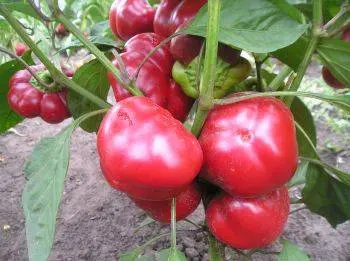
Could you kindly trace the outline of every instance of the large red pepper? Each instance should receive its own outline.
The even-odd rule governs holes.
[[[181,220],[185,218],[189,215],[196,210],[201,200],[201,191],[199,187],[196,183],[193,183],[185,190],[176,196],[176,220]],[[170,223],[171,219],[171,206],[172,200],[170,199],[162,201],[151,201],[143,200],[135,198],[132,198],[136,205],[142,209],[150,216],[155,220],[164,223]]]
[[[45,92],[36,87],[32,76],[28,70],[22,70],[14,74],[9,83],[8,103],[13,110],[24,117],[28,118],[32,118],[40,116],[43,120],[49,123],[58,123],[71,116],[68,109],[66,97],[67,93],[67,89],[55,92]],[[44,72],[45,68],[41,65],[40,65],[30,67],[36,72]]]
[[[281,235],[286,224],[289,213],[290,202],[287,187],[282,187],[266,195],[256,198],[242,198],[223,193],[215,198],[210,202],[206,211],[206,218],[207,224],[210,230],[217,239],[231,247],[241,249],[263,248],[272,243]]]
[[[111,7],[109,15],[109,21],[111,29],[115,35],[125,41],[129,39],[135,35],[146,32],[153,32],[153,22],[155,13],[155,9],[149,4],[147,0],[115,0]]]
[[[202,164],[203,156],[201,148],[196,138],[179,121],[174,119],[168,111],[157,105],[148,98],[144,97],[131,97],[121,101],[108,112],[102,122],[97,135],[97,146],[100,158],[100,165],[106,179],[113,187],[125,192],[131,197],[146,200],[153,200],[157,201],[166,200],[178,195],[190,185],[198,174]]]
[[[298,164],[298,148],[293,116],[290,110],[279,99],[267,97],[265,98],[254,98],[223,106],[216,106],[209,114],[199,139],[204,155],[204,164],[202,176],[212,183],[217,185],[230,194],[243,197],[253,197],[267,193],[285,184],[294,174]]]
[[[194,17],[203,5],[207,3],[207,0],[163,0],[157,9],[154,21],[154,32],[164,37],[168,37],[187,25]],[[181,35],[172,39],[170,46],[171,53],[176,60],[188,65],[199,53],[202,45],[202,38],[195,36],[185,35]],[[223,60],[233,65],[237,63],[240,55],[240,51],[231,48],[220,43],[218,53]]]
[[[191,104],[191,99],[184,94],[180,86],[173,81],[171,77],[171,72],[174,61],[169,51],[169,47],[166,45],[156,51],[143,65],[136,79],[136,86],[148,97],[161,106],[169,110],[175,118],[182,121],[186,116]],[[125,52],[120,55],[124,63],[129,76],[132,77],[141,63],[150,51],[156,47],[165,38],[153,33],[144,33],[135,36],[125,43]],[[120,101],[132,95],[120,85],[112,73],[108,73],[109,81],[113,89],[116,100]],[[118,67],[118,61],[114,59],[113,63]]]

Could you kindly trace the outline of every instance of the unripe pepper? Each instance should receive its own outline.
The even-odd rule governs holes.
[[[251,71],[251,65],[245,58],[241,57],[238,62],[235,66],[230,65],[230,64],[223,61],[222,59],[218,58],[217,62],[216,71],[216,76],[214,88],[214,98],[220,98],[224,96],[227,92],[229,90],[239,83],[246,79],[249,75]],[[198,98],[199,92],[197,81],[197,73],[198,69],[199,57],[197,57],[187,66],[185,66],[179,62],[175,62],[172,71],[172,75],[174,79],[182,88],[185,93],[190,97],[194,98]]]
[[[145,96],[150,98],[159,105],[169,110],[175,118],[181,121],[185,119],[191,105],[192,100],[183,93],[180,86],[173,81],[171,77],[171,72],[174,61],[169,51],[168,45],[164,45],[155,52],[142,66],[136,78],[135,85],[143,92]],[[144,33],[135,36],[125,43],[125,52],[121,54],[121,58],[131,79],[141,63],[145,58],[149,52],[159,45],[164,38],[154,33]],[[132,96],[128,91],[123,88],[110,71],[107,76],[113,89],[116,100],[119,101]],[[116,58],[113,62],[116,67],[118,67],[118,62]]]
[[[185,190],[176,196],[176,220],[181,220],[185,218],[195,211],[199,204],[201,200],[201,191],[199,187],[196,183],[193,183]],[[132,198],[135,204],[146,212],[150,216],[155,220],[164,223],[170,223],[171,219],[171,211],[172,199],[167,200],[163,201],[150,201]]]
[[[67,89],[57,90],[50,90],[51,92],[41,89],[40,88],[28,70],[21,70],[14,74],[10,80],[9,85],[8,102],[11,108],[19,114],[27,118],[32,118],[40,116],[44,121],[55,124],[61,122],[71,116],[67,106]],[[46,73],[43,65],[31,66],[34,71],[42,75]]]
[[[109,14],[109,21],[112,32],[118,37],[123,40],[127,41],[132,37],[138,34],[146,32],[153,32],[153,22],[155,13],[155,9],[149,4],[147,0],[115,0],[111,7]]]
[[[131,197],[146,200],[160,201],[169,199],[180,194],[193,182],[201,167],[203,158],[202,150],[196,138],[187,129],[166,110],[154,103],[151,99],[137,96],[122,100],[107,113],[102,122],[97,135],[97,146],[100,158],[100,165],[105,177],[111,186],[125,192]]]
[[[244,249],[263,248],[274,242],[282,233],[287,221],[289,213],[290,203],[287,187],[282,187],[266,195],[256,198],[242,198],[223,193],[215,198],[210,202],[206,211],[206,219],[208,227],[215,237],[222,242],[233,248]]]

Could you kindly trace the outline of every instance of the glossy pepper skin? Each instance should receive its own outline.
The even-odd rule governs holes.
[[[164,108],[168,109],[176,119],[183,121],[186,117],[192,103],[192,100],[184,94],[180,86],[173,81],[171,77],[171,72],[174,61],[169,51],[168,46],[164,46],[155,52],[143,65],[136,79],[136,85],[145,95]],[[153,33],[144,33],[135,36],[125,43],[125,52],[121,54],[121,58],[123,61],[129,76],[132,77],[141,63],[150,51],[160,43],[164,38]],[[112,73],[108,73],[109,82],[113,89],[116,100],[120,101],[132,95],[119,84]],[[118,63],[116,59],[113,62],[116,67],[118,67]]]
[[[204,167],[201,175],[207,180],[220,187],[233,196],[253,197],[265,194],[283,185],[294,175],[298,161],[298,149],[293,116],[289,109],[278,99],[268,97],[266,98],[254,98],[223,106],[217,106],[210,112],[199,139],[204,155]]]
[[[194,18],[197,13],[207,2],[207,0],[163,0],[157,9],[154,20],[154,32],[164,37],[167,37],[179,31],[189,23]],[[186,35],[180,35],[171,40],[170,47],[171,53],[175,59],[186,65],[190,63],[199,54],[203,41],[201,37]],[[233,65],[237,63],[240,55],[240,51],[219,43],[219,55],[227,62]]]
[[[34,87],[31,82],[32,76],[27,70],[22,70],[14,74],[10,80],[9,85],[8,102],[12,110],[16,111],[19,114],[26,118],[32,118],[40,116],[46,122],[54,124],[59,123],[71,116],[67,106],[67,89],[57,92],[47,93],[40,91]],[[32,66],[32,69],[37,72],[45,70],[41,64],[36,66]]]
[[[340,81],[331,73],[327,67],[323,66],[322,71],[322,76],[324,81],[331,87],[337,89],[341,89],[346,87],[344,83]],[[343,31],[343,32],[341,36],[341,39],[346,42],[350,42],[350,26]]]
[[[206,213],[206,219],[209,229],[218,240],[234,248],[242,249],[263,248],[272,243],[281,235],[286,224],[289,213],[290,202],[287,187],[282,187],[264,196],[256,198],[241,198],[230,195],[226,193],[222,193],[211,201],[208,206]]]
[[[147,0],[115,0],[110,9],[109,16],[109,23],[112,31],[116,36],[125,41],[138,34],[146,32],[153,32],[153,22],[155,13],[155,9],[149,4]]]
[[[131,97],[121,101],[108,112],[104,118],[97,135],[97,146],[100,158],[100,165],[106,179],[111,186],[127,193],[130,197],[155,201],[166,200],[178,195],[192,183],[201,168],[203,157],[201,148],[197,140],[178,120],[174,119],[170,113],[146,97]]]
[[[176,196],[176,220],[181,220],[185,218],[195,211],[199,204],[201,200],[201,190],[197,184],[194,183],[189,186],[182,192]],[[171,223],[171,207],[172,199],[167,200],[163,201],[150,201],[133,198],[135,199],[132,199],[137,206],[145,211],[149,216],[158,221],[164,223]]]
[[[24,44],[22,43],[17,43],[15,47],[15,52],[17,56],[21,56],[28,50],[30,49]]]

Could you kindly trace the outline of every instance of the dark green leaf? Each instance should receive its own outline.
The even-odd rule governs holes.
[[[303,103],[301,99],[297,97],[295,97],[291,106],[291,110],[293,114],[294,120],[301,126],[308,136],[312,142],[315,147],[316,147],[316,139],[317,141],[316,133],[316,129],[313,117],[310,111],[307,106]],[[298,142],[299,144],[304,143],[299,129],[297,129]],[[299,147],[299,151],[302,153],[300,154],[305,156],[309,155],[308,153],[304,153],[304,149]]]
[[[107,76],[107,71],[103,65],[96,59],[85,64],[76,71],[72,79],[81,86],[102,99],[106,101],[109,89],[109,84]],[[69,92],[68,97],[68,105],[74,119],[79,117],[85,113],[97,110],[98,106],[93,103],[89,100],[74,92]],[[102,116],[98,115],[87,120],[82,123],[80,127],[89,132],[93,132],[97,131],[100,124],[102,120]]]
[[[305,161],[302,161],[298,166],[298,167],[292,179],[288,182],[287,186],[290,187],[295,187],[293,186],[304,184],[306,181],[306,177],[308,170],[309,166],[309,162]]]
[[[350,187],[342,183],[328,174],[324,169],[314,164],[309,164],[309,169],[306,178],[306,184],[302,192],[303,194],[303,201],[311,211],[325,217],[333,227],[350,219]]]
[[[328,173],[333,177],[345,184],[349,186],[350,186],[350,173],[346,173],[334,167],[327,164],[316,158],[312,159],[312,158],[301,157],[302,160],[310,163],[315,164],[323,168]]]
[[[310,260],[308,256],[302,251],[300,249],[297,245],[293,244],[290,242],[286,240],[282,240],[282,242],[283,246],[282,251],[278,256],[278,260],[281,261],[308,261]]]
[[[69,160],[69,148],[71,135],[74,129],[73,124],[54,137],[44,138],[35,148],[25,168],[25,174],[28,179],[22,198],[24,213],[26,221],[26,227],[27,243],[29,256],[29,260],[34,261],[44,261],[48,258],[53,243],[55,232],[56,217],[58,210],[63,189],[64,179],[67,172]]]
[[[317,48],[317,52],[323,63],[331,72],[334,76],[342,82],[350,86],[350,42],[346,42],[341,40],[333,39],[322,39]]]
[[[245,1],[233,0],[222,0],[221,15],[219,29],[219,38],[220,42],[245,50],[258,53],[265,53],[274,51],[292,44],[306,31],[307,25],[301,24],[294,20],[296,11],[292,6],[287,5],[280,0],[249,0]],[[205,37],[208,17],[207,12],[207,6],[204,6],[199,12],[193,22],[184,31],[184,32]],[[289,16],[293,13],[293,17]]]
[[[0,81],[0,134],[3,133],[10,128],[14,126],[20,122],[23,121],[23,117],[19,115],[10,109],[7,100],[7,96],[9,89],[9,81],[12,76],[18,71],[24,69],[24,67],[19,61],[15,60],[10,61],[1,65],[0,66],[0,76],[1,74]],[[29,63],[29,64],[33,64],[33,61],[31,57],[31,52],[27,52],[21,57]]]
[[[156,261],[186,261],[187,259],[184,254],[175,247],[170,247],[172,248],[164,249],[156,253]]]
[[[290,67],[296,72],[298,69],[298,67],[305,55],[309,40],[307,37],[303,36],[302,37],[298,39],[295,43],[284,48],[278,50],[272,53],[272,55]]]

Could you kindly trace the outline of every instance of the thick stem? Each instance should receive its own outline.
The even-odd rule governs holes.
[[[60,10],[55,10],[54,14],[58,21],[62,23],[66,29],[76,37],[79,41],[83,43],[86,48],[93,54],[94,54],[97,59],[110,71],[111,71],[116,78],[119,83],[128,91],[132,94],[136,96],[142,96],[143,94],[140,90],[131,84],[127,84],[123,81],[119,71],[105,55],[105,54],[98,49],[95,45],[88,41],[75,25],[60,12]]]
[[[273,80],[269,85],[269,89],[272,91],[276,91],[280,88],[284,81],[286,77],[288,77],[292,71],[292,69],[286,65],[285,65],[279,73]]]
[[[313,55],[317,47],[319,41],[319,37],[322,30],[323,17],[322,16],[322,0],[314,0],[313,5],[313,13],[312,34],[311,39],[308,45],[306,52],[302,61],[298,68],[297,75],[289,89],[291,91],[297,91],[305,74],[305,73]],[[289,106],[292,104],[294,97],[288,97],[285,101],[285,103]]]
[[[220,10],[221,4],[220,0],[208,0],[208,21],[206,43],[205,53],[204,68],[201,80],[200,86],[200,90],[199,103],[195,120],[191,130],[194,135],[198,136],[208,114],[213,104],[213,92],[215,80],[216,72],[215,72],[217,60],[218,41],[218,37],[220,14]]]
[[[26,33],[22,27],[18,22],[16,18],[15,19],[5,5],[0,4],[0,13],[17,33],[27,45],[31,50],[46,67],[50,73],[54,81],[63,85],[85,97],[97,105],[102,108],[107,108],[111,106],[103,100],[88,91],[77,84],[71,80],[65,75],[55,67],[55,66],[43,52],[39,49],[37,45]]]

